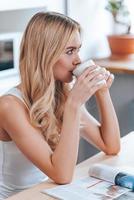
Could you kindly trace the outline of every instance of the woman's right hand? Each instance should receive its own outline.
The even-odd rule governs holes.
[[[96,91],[103,87],[105,83],[104,81],[102,82],[105,78],[105,75],[103,70],[99,67],[94,65],[85,70],[77,79],[74,85],[69,94],[68,99],[71,99],[73,103],[78,104],[76,105],[80,106],[86,102],[90,97],[96,93]]]

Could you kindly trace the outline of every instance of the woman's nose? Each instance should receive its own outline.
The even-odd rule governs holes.
[[[72,64],[76,65],[81,63],[81,60],[79,55],[77,55],[74,60],[74,63]]]

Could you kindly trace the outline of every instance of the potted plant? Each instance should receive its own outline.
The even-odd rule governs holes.
[[[125,6],[124,0],[108,0],[107,4],[105,8],[112,14],[113,22],[113,32],[112,34],[107,36],[111,52],[111,58],[116,59],[128,58],[134,54],[134,34],[133,36],[130,32],[131,28],[130,15],[126,5]]]

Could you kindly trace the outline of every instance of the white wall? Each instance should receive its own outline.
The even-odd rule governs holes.
[[[104,8],[107,4],[107,0],[68,0],[68,12],[69,16],[75,19],[82,25],[84,34],[83,37],[83,46],[81,50],[81,56],[83,59],[101,57],[106,57],[110,55],[110,51],[107,40],[106,35],[112,33],[112,15]],[[127,5],[130,12],[130,16],[132,21],[132,27],[131,32],[134,33],[134,11],[133,0],[125,0],[125,4]]]
[[[130,13],[131,25],[132,25],[131,29],[131,33],[133,33],[134,35],[134,9],[133,0],[125,0],[125,3],[128,7]]]
[[[32,16],[33,15],[37,12],[48,9],[44,6],[45,7],[36,8],[22,9],[16,10],[12,10],[8,11],[0,12],[0,25],[2,24],[2,26],[0,26],[0,32],[0,33],[13,32],[23,32],[25,28],[27,23]]]
[[[67,0],[68,4],[68,12],[69,16],[77,20],[82,25],[83,29],[83,45],[81,51],[81,55],[82,59],[92,58],[97,57],[104,57],[109,55],[110,53],[106,37],[107,34],[111,32],[111,17],[110,13],[105,10],[105,6],[108,0]],[[0,2],[0,32],[6,32],[23,31],[29,19],[36,12],[47,9],[56,11],[64,13],[65,11],[65,0],[29,0],[31,1],[23,0],[5,0]],[[130,10],[133,21],[134,19],[134,9],[132,0],[125,0]],[[14,85],[17,80],[16,76],[12,77],[9,77],[6,85]],[[4,82],[0,80],[0,88],[5,88]],[[1,95],[1,89],[0,90]],[[133,30],[134,32],[134,27]]]
[[[4,2],[0,2],[0,32],[5,32],[24,31],[25,27],[27,23],[31,17],[33,15],[37,12],[41,11],[50,10],[61,12],[64,12],[65,7],[64,6],[64,0],[55,0],[55,4],[53,1],[53,0],[30,0],[31,1],[23,0],[11,0],[13,1],[7,0],[2,1]]]
[[[64,8],[64,0],[54,0],[56,1],[50,0],[28,0],[30,1],[26,0],[11,0],[13,1],[9,0],[5,0],[0,2],[0,11],[11,10],[23,9],[34,8],[42,7],[47,6],[49,10],[61,11],[62,12]]]
[[[106,4],[106,0],[88,0],[84,1],[78,0],[70,0],[68,2],[68,6],[69,10],[68,12],[69,16],[77,20],[82,26],[84,31],[83,40],[83,47],[81,51],[81,57],[87,59],[85,58],[94,57],[101,57],[108,56],[110,52],[106,38],[106,34],[107,34],[111,31],[110,22],[111,21],[109,13],[104,9]]]

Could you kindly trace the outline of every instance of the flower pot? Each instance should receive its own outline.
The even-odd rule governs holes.
[[[123,35],[108,35],[107,37],[109,44],[109,45],[111,52],[111,57],[116,58],[120,57],[125,58],[126,56],[126,58],[130,57],[134,55],[134,35],[129,34]]]

